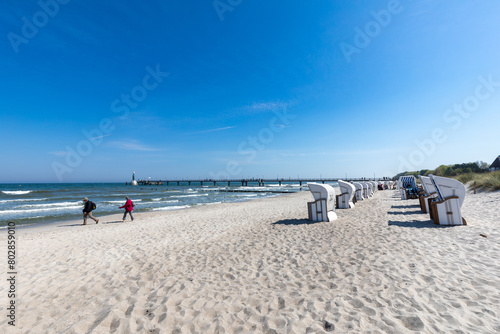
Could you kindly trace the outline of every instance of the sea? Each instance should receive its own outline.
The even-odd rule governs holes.
[[[117,207],[125,204],[125,197],[129,196],[135,204],[134,213],[143,212],[177,210],[202,205],[207,205],[221,203],[246,201],[254,199],[278,196],[288,192],[295,192],[309,189],[306,184],[290,183],[258,185],[249,182],[247,186],[242,186],[232,182],[230,186],[223,182],[215,184],[191,185],[185,183],[164,185],[145,185],[133,186],[123,183],[98,183],[14,184],[0,184],[0,229],[6,228],[9,222],[13,222],[18,226],[50,223],[82,219],[83,198],[87,197],[98,206],[92,214],[97,217],[124,212]]]

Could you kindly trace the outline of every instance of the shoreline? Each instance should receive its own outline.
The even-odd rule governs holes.
[[[492,333],[500,329],[500,214],[498,207],[500,193],[467,194],[462,213],[470,225],[453,227],[436,226],[419,209],[417,200],[402,201],[396,191],[377,191],[374,197],[356,204],[353,209],[337,210],[338,220],[326,223],[314,223],[307,220],[307,202],[313,199],[309,191],[263,199],[196,207],[183,210],[150,213],[133,222],[47,230],[26,229],[19,233],[19,270],[22,286],[18,299],[19,330],[30,333],[47,332],[90,333],[114,332],[167,333],[270,332],[282,333],[299,332],[406,332],[427,333],[460,331],[470,333]],[[7,322],[3,318],[0,328],[5,328]]]
[[[134,212],[134,222],[131,221],[129,215],[124,223],[120,222],[123,217],[123,210],[121,213],[109,214],[95,217],[99,219],[99,224],[96,224],[92,219],[88,218],[86,226],[83,225],[83,218],[71,220],[62,220],[53,222],[30,224],[16,225],[16,229],[26,231],[37,233],[38,232],[49,232],[58,231],[58,228],[81,227],[88,227],[94,225],[121,224],[132,223],[136,223],[137,218],[144,217],[142,216],[149,217],[155,215],[167,214],[168,212],[188,210],[195,209],[201,207],[211,206],[225,204],[230,204],[243,203],[251,201],[256,201],[279,197],[297,193],[302,193],[303,191],[298,192],[280,193],[264,198],[249,198],[244,200],[233,202],[202,203],[183,208],[168,210]],[[3,233],[7,233],[8,227],[3,225],[0,229],[0,235]]]
[[[156,211],[164,211],[175,210],[202,205],[211,205],[222,202],[239,202],[253,199],[278,196],[283,193],[276,193],[276,189],[268,189],[268,191],[252,191],[247,189],[240,191],[231,189],[227,191],[190,188],[152,189],[133,188],[108,184],[103,188],[95,188],[93,183],[84,187],[68,188],[58,185],[44,184],[39,188],[29,185],[22,189],[20,194],[2,194],[0,201],[1,206],[0,217],[4,226],[0,226],[0,230],[7,228],[7,222],[15,222],[18,227],[33,226],[72,221],[78,221],[81,217],[81,211],[83,207],[77,198],[86,195],[98,205],[95,214],[106,216],[117,214],[123,211],[117,208],[125,202],[121,197],[130,196],[136,202],[135,213],[142,213]],[[12,193],[17,191],[4,191],[4,193]],[[296,191],[286,191],[291,193]]]

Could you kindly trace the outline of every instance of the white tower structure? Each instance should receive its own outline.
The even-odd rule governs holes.
[[[133,172],[132,181],[131,180],[130,185],[137,186],[138,184],[138,183],[135,179],[135,171]]]

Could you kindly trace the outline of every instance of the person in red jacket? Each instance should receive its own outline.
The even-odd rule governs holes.
[[[127,195],[126,199],[126,203],[122,206],[118,208],[125,208],[124,216],[123,217],[122,222],[124,222],[126,218],[127,213],[129,213],[132,221],[134,220],[133,213],[132,215],[133,209],[133,208],[135,205],[130,199]]]

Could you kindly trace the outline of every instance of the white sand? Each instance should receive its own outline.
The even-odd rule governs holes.
[[[212,205],[184,210],[137,215],[133,223],[105,223],[120,220],[107,217],[98,225],[18,229],[18,286],[17,333],[378,333],[500,333],[500,192],[467,195],[462,212],[470,225],[454,227],[437,227],[420,210],[417,200],[400,201],[396,191],[378,191],[372,199],[357,203],[354,209],[337,211],[339,220],[328,223],[311,223],[306,220],[307,212],[306,202],[313,199],[309,192],[241,203]],[[0,300],[3,310],[7,302],[6,284],[0,284]],[[1,316],[0,331],[9,329],[6,317]],[[1,245],[6,245],[6,233],[1,233]]]

